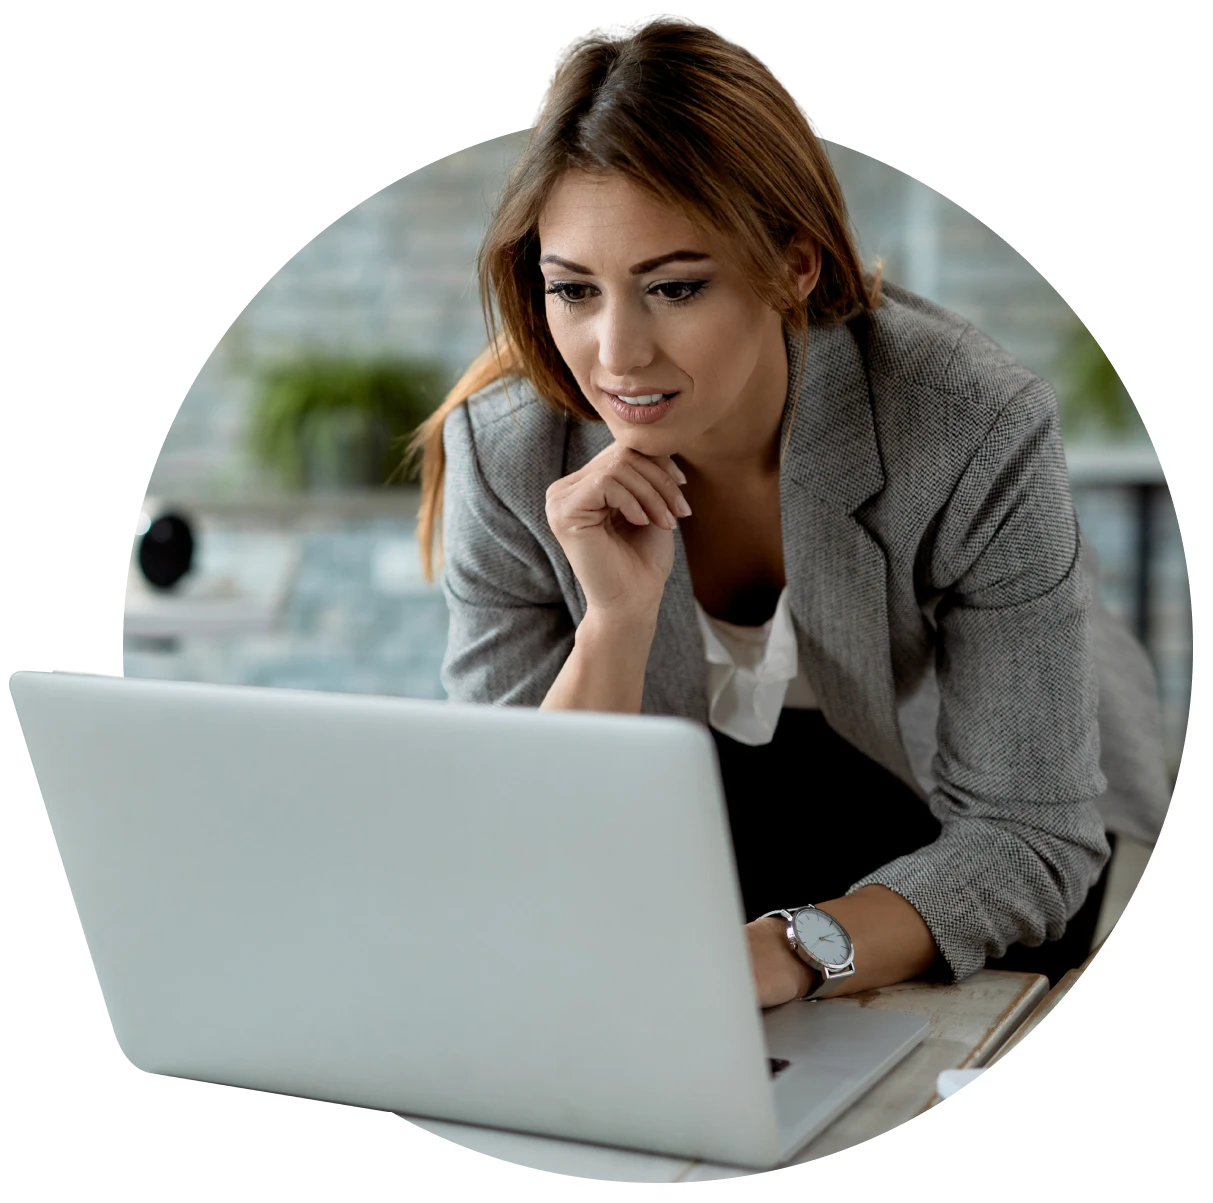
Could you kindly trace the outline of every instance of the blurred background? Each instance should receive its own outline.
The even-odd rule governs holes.
[[[447,619],[441,592],[422,580],[412,531],[418,494],[409,482],[384,483],[397,459],[397,441],[429,412],[485,343],[473,261],[497,191],[526,131],[459,152],[400,180],[347,213],[294,256],[242,312],[205,364],[181,406],[153,471],[132,549],[124,637],[126,675],[438,698]],[[1171,500],[1147,434],[1114,369],[1068,306],[1031,266],[978,220],[910,177],[852,150],[825,143],[842,182],[866,262],[883,259],[885,276],[962,314],[1055,387],[1059,398],[1076,509],[1098,560],[1102,595],[1145,644],[1158,674],[1172,777],[1182,752],[1190,686],[1191,624],[1186,566]]]

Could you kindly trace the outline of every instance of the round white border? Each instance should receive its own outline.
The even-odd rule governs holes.
[[[811,1162],[759,1174],[702,1182],[618,1182],[578,1178],[518,1165],[457,1145],[388,1112],[348,1107],[357,1122],[445,1167],[460,1168],[480,1179],[560,1198],[629,1201],[677,1195],[679,1199],[774,1198],[775,1192],[824,1183],[877,1165],[939,1134],[997,1095],[1015,1074],[1030,1070],[1087,1012],[1087,1005],[1108,983],[1132,941],[1137,940],[1175,865],[1175,853],[1192,825],[1192,801],[1200,790],[1200,771],[1207,766],[1208,699],[1201,670],[1207,663],[1206,627],[1192,621],[1192,692],[1186,740],[1173,799],[1157,843],[1131,901],[1087,971],[1040,1024],[985,1073],[930,1110],[873,1139]],[[1140,362],[1106,311],[1091,295],[1079,274],[1030,227],[1016,221],[997,201],[988,201],[973,213],[1032,264],[1082,320],[1120,375],[1149,433],[1171,492],[1188,567],[1193,616],[1204,614],[1209,600],[1208,533],[1200,524],[1200,504],[1192,493],[1192,470],[1175,443],[1175,430]],[[111,588],[97,614],[97,670],[114,676],[123,673],[123,612],[125,584]]]

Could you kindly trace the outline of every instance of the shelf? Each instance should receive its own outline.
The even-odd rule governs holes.
[[[200,635],[237,635],[274,630],[298,570],[301,556],[298,539],[290,534],[206,529],[199,538],[194,568],[173,590],[159,591],[148,585],[132,555],[126,594],[124,635],[129,638],[161,639]]]
[[[1115,486],[1128,487],[1148,485],[1165,485],[1165,477],[1153,448],[1148,445],[1080,445],[1066,450],[1066,458],[1071,484],[1075,486]]]
[[[172,511],[197,518],[215,526],[232,527],[328,527],[345,523],[384,519],[410,526],[415,522],[420,501],[420,489],[411,485],[331,492],[269,493],[226,498],[203,495],[150,495],[145,498],[143,512],[150,518]]]

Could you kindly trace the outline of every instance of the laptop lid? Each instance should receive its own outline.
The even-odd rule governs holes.
[[[127,1058],[146,1071],[752,1166],[776,1163],[779,1141],[721,786],[710,734],[689,720],[491,707],[287,690],[20,672],[9,683],[115,1033]]]

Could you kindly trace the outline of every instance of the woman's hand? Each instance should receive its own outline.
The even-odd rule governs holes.
[[[669,456],[650,458],[614,442],[581,469],[551,484],[546,493],[546,516],[586,596],[588,614],[623,624],[656,615],[673,562],[675,518],[688,516],[691,512],[679,487],[687,478]]]
[[[763,1008],[773,1007],[800,997],[809,991],[816,979],[814,973],[791,949],[786,934],[787,924],[780,916],[771,916],[755,920],[745,926],[751,964],[759,1005]]]

